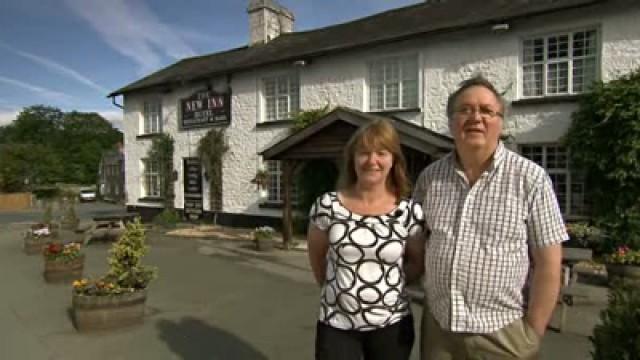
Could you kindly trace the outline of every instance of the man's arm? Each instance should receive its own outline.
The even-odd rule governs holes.
[[[312,223],[309,225],[307,237],[308,247],[308,255],[314,276],[318,285],[322,286],[325,282],[327,261],[326,263],[326,256],[329,244],[328,233],[320,229]]]
[[[425,234],[421,232],[408,238],[407,241],[405,251],[404,268],[407,285],[420,278],[424,272],[425,242]]]
[[[562,258],[562,248],[560,244],[554,244],[548,246],[530,249],[533,257],[533,274],[529,297],[529,304],[526,317],[527,321],[539,336],[543,336],[557,302],[558,297],[561,284]]]

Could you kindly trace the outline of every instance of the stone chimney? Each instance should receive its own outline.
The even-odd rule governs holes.
[[[294,18],[293,13],[273,0],[251,0],[248,7],[250,31],[250,46],[265,43],[284,33],[288,33],[293,31]]]

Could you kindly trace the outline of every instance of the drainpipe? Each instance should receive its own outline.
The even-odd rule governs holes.
[[[120,103],[119,105],[116,101],[116,96],[112,96],[111,98],[112,100],[112,104],[117,107],[121,109],[125,109],[124,108]]]

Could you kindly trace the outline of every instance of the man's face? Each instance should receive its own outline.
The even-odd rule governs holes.
[[[485,150],[494,149],[497,145],[502,129],[502,125],[503,121],[502,117],[503,111],[501,104],[493,93],[488,89],[482,86],[472,86],[463,91],[457,98],[454,105],[452,115],[449,126],[457,148]]]

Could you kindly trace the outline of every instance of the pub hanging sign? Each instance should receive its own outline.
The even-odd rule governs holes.
[[[181,128],[184,129],[204,127],[220,124],[227,124],[231,121],[230,102],[230,93],[220,93],[206,90],[197,92],[189,97],[181,100]]]

